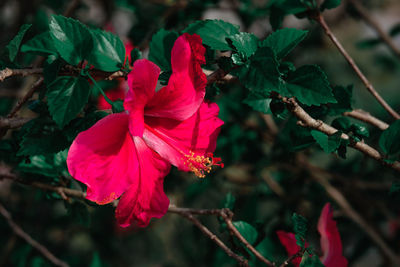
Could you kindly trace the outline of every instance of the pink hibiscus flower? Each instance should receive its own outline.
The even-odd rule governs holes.
[[[320,258],[321,262],[327,267],[347,267],[348,263],[346,258],[342,254],[342,245],[339,232],[337,228],[336,223],[333,219],[332,211],[330,203],[327,203],[324,207],[321,213],[318,224],[318,231],[321,236],[320,241],[321,247],[323,254]],[[278,237],[281,243],[285,248],[289,256],[296,254],[301,248],[296,244],[296,239],[294,234],[282,231],[277,231]],[[298,257],[294,259],[293,258],[292,263],[297,267],[300,265],[301,259],[302,258]]]
[[[68,154],[67,163],[69,171],[73,177],[87,185],[87,199],[100,204],[107,204],[121,196],[116,211],[117,222],[124,228],[132,224],[143,227],[147,225],[152,217],[161,218],[167,211],[170,202],[163,190],[163,181],[170,169],[171,164],[184,171],[191,171],[201,178],[211,170],[211,165],[220,165],[218,158],[213,158],[211,153],[215,150],[217,136],[222,122],[217,116],[220,108],[214,103],[204,102],[206,77],[199,66],[205,63],[205,50],[198,35],[184,34],[175,41],[171,54],[172,73],[168,85],[155,92],[160,69],[155,64],[145,59],[137,60],[128,76],[129,90],[124,101],[125,113],[112,114],[102,119],[89,129],[79,134],[71,146]]]

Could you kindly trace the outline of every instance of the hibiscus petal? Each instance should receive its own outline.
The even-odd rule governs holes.
[[[70,174],[76,179],[87,185],[87,196],[86,198],[99,204],[106,204],[118,198],[135,179],[135,175],[138,167],[134,143],[128,131],[128,115],[119,113],[110,115],[102,119],[89,129],[80,133],[70,147],[67,159],[67,164]]]
[[[164,178],[168,173],[170,169],[170,164],[164,160],[156,153],[147,146],[142,138],[138,137],[133,137],[134,145],[135,143],[139,165],[137,178],[127,191],[122,196],[116,210],[116,218],[121,227],[127,227],[133,224],[142,227],[148,226],[151,217],[160,218],[168,211],[169,201],[163,190],[163,182]]]
[[[201,64],[205,64],[205,56],[204,58],[205,49],[202,45],[200,36],[196,35],[190,35],[185,33],[176,40],[172,49],[171,55],[172,73],[167,86],[158,91],[146,106],[145,115],[175,119],[181,121],[189,118],[195,113],[201,104],[204,98],[207,79],[201,68]]]
[[[296,241],[295,234],[293,233],[282,231],[278,231],[276,232],[281,243],[285,248],[289,257],[296,254],[301,248],[301,247],[297,245]],[[293,265],[297,267],[299,266],[301,261],[301,257],[297,257],[292,260]]]
[[[218,118],[219,106],[215,103],[208,103],[204,102],[200,107],[196,113],[186,120],[180,121],[171,119],[152,117],[145,117],[145,122],[146,126],[144,131],[143,138],[150,147],[161,155],[161,157],[167,160],[175,166],[184,171],[189,171],[190,169],[187,163],[187,156],[190,156],[192,151],[195,155],[203,156],[209,152],[214,152],[216,145],[216,140],[223,121]]]
[[[321,260],[323,264],[327,267],[345,267],[349,264],[346,259],[342,254],[342,245],[339,232],[337,228],[336,223],[333,219],[331,206],[328,202],[324,207],[321,213],[318,224],[318,230],[321,236],[320,240],[321,248],[323,252],[323,256]]]
[[[133,70],[128,74],[128,80],[129,90],[126,96],[124,101],[124,105],[125,109],[129,111],[130,117],[129,132],[134,136],[142,136],[144,127],[143,120],[143,116],[144,108],[149,99],[151,99],[154,95],[157,82],[160,71],[159,67],[150,61],[146,59],[141,59],[134,62]]]

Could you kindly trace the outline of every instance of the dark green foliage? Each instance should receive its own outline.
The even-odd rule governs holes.
[[[224,204],[223,207],[232,210],[234,209],[236,199],[233,195],[232,193],[228,193],[227,195],[226,193],[226,196],[224,200]]]
[[[341,0],[325,0],[322,4],[320,8],[321,10],[322,11],[326,9],[331,9],[335,8],[341,4]]]
[[[346,87],[341,86],[337,86],[333,87],[333,91],[334,99],[335,97],[337,103],[330,103],[329,105],[329,109],[328,114],[331,115],[339,115],[343,113],[344,112],[353,110],[352,109],[352,100],[353,102],[352,95],[353,87],[354,86],[350,85]]]
[[[72,65],[76,65],[84,59],[88,59],[94,47],[93,41],[90,33],[87,27],[78,21],[60,16],[55,15],[51,18],[49,26],[49,32],[52,39],[55,47],[62,58],[67,62]]]
[[[213,49],[220,50],[232,50],[225,38],[229,38],[239,33],[238,26],[233,25],[230,23],[225,22],[221,20],[206,20],[204,21],[199,21],[191,24],[183,31],[190,33],[196,33],[200,35],[204,44],[207,45]]]
[[[149,59],[160,67],[163,72],[170,71],[171,69],[171,52],[173,45],[175,41],[178,37],[178,32],[168,31],[161,29],[155,34],[154,34],[150,43]]]
[[[384,131],[381,135],[379,139],[379,144],[383,152],[388,155],[392,155],[396,154],[400,152],[400,141],[399,143],[400,137],[400,120],[398,120],[391,124],[389,128]]]
[[[255,90],[260,91],[266,93],[270,92],[275,91],[282,93],[281,90],[282,87],[280,79],[280,74],[278,70],[278,62],[275,55],[271,49],[267,47],[260,47],[252,57],[246,63],[238,69],[233,70],[233,74],[237,75],[241,81],[245,86],[251,90]]]
[[[45,32],[38,35],[37,35],[30,40],[21,47],[21,51],[27,53],[32,53],[42,55],[53,54],[57,54],[57,50],[54,43],[51,35],[50,32]]]
[[[324,267],[325,265],[321,263],[321,262],[318,256],[314,253],[312,254],[307,250],[304,254],[302,258],[302,260],[300,264],[300,267]]]
[[[289,92],[294,96],[302,103],[306,105],[318,105],[329,103],[335,103],[337,102],[333,95],[332,91],[325,73],[316,65],[310,65],[306,66],[303,66],[297,69],[296,71],[289,75],[286,86]]]
[[[23,127],[23,133],[22,140],[20,144],[20,148],[17,155],[39,155],[56,153],[68,147],[69,143],[64,136],[62,131],[48,118],[38,118],[31,121]]]
[[[18,33],[10,42],[6,47],[6,48],[8,52],[9,60],[12,62],[14,62],[19,50],[19,48],[24,37],[26,32],[29,30],[32,25],[30,24],[25,24],[23,25],[22,25]]]
[[[296,237],[296,241],[297,245],[301,247],[301,248],[305,248],[305,243],[307,231],[307,220],[302,216],[298,214],[294,213],[293,213],[292,217],[293,229]]]
[[[233,224],[244,238],[251,244],[255,244],[254,243],[257,239],[258,235],[257,230],[251,225],[246,222],[242,221],[234,221]]]
[[[46,96],[47,94],[48,101],[49,111],[57,125],[62,128],[76,116],[82,110],[84,106],[87,102],[90,92],[90,86],[88,81],[81,77],[70,77],[67,76],[63,77],[59,77],[48,86]]]
[[[90,64],[93,64],[97,68],[102,70],[111,72],[116,71],[120,69],[124,63],[125,57],[125,49],[124,45],[120,39],[115,35],[111,33],[99,30],[91,30],[90,32],[92,36],[93,42],[93,50],[87,58]]]
[[[337,150],[339,147],[341,143],[341,137],[340,139],[341,132],[339,131],[333,135],[329,136],[324,133],[321,132],[316,130],[311,130],[311,134],[315,140],[326,153],[331,153]]]
[[[256,36],[250,33],[240,32],[240,33],[236,34],[231,37],[229,37],[229,39],[232,43],[232,45],[235,49],[236,54],[233,54],[232,57],[233,63],[239,65],[241,64],[254,54],[257,49],[259,40]]]
[[[307,36],[307,31],[290,28],[286,28],[277,31],[269,35],[261,44],[262,47],[268,47],[272,49],[279,60],[285,57],[289,53]]]
[[[264,96],[261,94],[257,92],[250,92],[248,97],[247,98],[243,100],[243,102],[251,107],[256,111],[263,112],[261,113],[267,114],[271,114],[270,105],[272,99]]]

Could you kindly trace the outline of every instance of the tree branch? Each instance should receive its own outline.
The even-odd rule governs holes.
[[[363,121],[372,125],[380,129],[381,130],[386,130],[389,126],[386,122],[382,121],[379,119],[373,116],[369,113],[365,111],[358,109],[359,110],[355,110],[348,112],[344,112],[343,115],[346,116],[350,117]]]
[[[193,215],[210,215],[221,216],[225,221],[230,232],[235,236],[261,261],[270,266],[276,266],[265,258],[250,244],[247,241],[234,226],[232,222],[233,213],[228,209],[201,209],[179,208],[171,205],[168,210],[170,212],[179,214],[190,220],[204,233],[208,236],[230,256],[245,266],[248,266],[247,261],[233,252],[219,239],[197,220]],[[65,199],[65,196],[83,199],[86,197],[86,193],[81,191],[58,186],[54,186],[43,183],[27,181],[19,178],[14,174],[10,173],[8,169],[2,168],[0,170],[0,178],[9,179],[15,182],[27,185],[46,191],[51,191],[57,193]]]
[[[232,236],[234,236],[239,239],[239,241],[243,243],[246,247],[248,249],[255,255],[257,259],[264,263],[268,266],[275,266],[275,264],[270,261],[263,256],[244,238],[233,224],[232,222],[233,214],[231,210],[227,209],[207,209],[201,210],[195,209],[181,208],[170,206],[168,211],[173,213],[177,213],[181,215],[214,215],[219,216],[223,218]]]
[[[7,221],[7,222],[14,233],[23,239],[34,248],[39,251],[42,255],[52,263],[57,266],[64,267],[69,267],[69,265],[65,262],[59,259],[54,255],[45,247],[39,243],[35,240],[28,234],[18,225],[14,222],[12,218],[10,213],[6,210],[4,206],[0,203],[0,213]]]
[[[44,78],[42,77],[40,77],[37,81],[33,83],[29,91],[25,94],[23,98],[17,102],[17,104],[7,116],[9,118],[11,118],[15,116],[16,114],[20,109],[33,95],[37,89],[38,88],[43,84]]]
[[[328,135],[332,135],[338,131],[337,129],[321,121],[317,120],[313,118],[298,104],[294,98],[290,98],[282,97],[282,101],[287,104],[289,111],[295,116],[299,119],[299,124],[304,127],[315,129]],[[347,135],[343,133],[341,136],[342,139],[350,140],[350,146],[358,150],[366,155],[399,172],[400,172],[400,163],[396,161],[397,162],[390,163],[384,162],[384,157],[380,153],[380,152],[368,145],[363,142],[355,142]]]
[[[367,89],[377,100],[390,115],[396,119],[400,119],[400,115],[390,107],[390,106],[379,94],[375,89],[371,83],[362,72],[356,64],[351,56],[347,52],[342,45],[337,39],[329,27],[321,14],[310,17],[313,19],[321,26],[325,33],[331,40],[341,53],[347,61],[350,66],[355,72]]]
[[[379,36],[382,41],[385,42],[392,51],[397,57],[400,57],[400,50],[395,44],[389,34],[386,33],[375,19],[369,14],[367,9],[358,1],[360,0],[348,0],[365,22],[371,26],[376,32]]]
[[[186,212],[181,212],[176,209],[176,208],[172,207],[172,210],[170,206],[169,211],[170,212],[176,213],[189,220],[196,226],[208,237],[213,241],[222,249],[223,249],[226,254],[236,260],[240,265],[241,266],[249,266],[248,261],[241,256],[235,253],[228,247],[214,234],[196,218],[190,213]]]

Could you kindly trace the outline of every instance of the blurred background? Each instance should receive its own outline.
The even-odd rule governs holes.
[[[278,118],[260,114],[242,102],[248,93],[238,82],[227,83],[219,83],[207,89],[207,97],[218,103],[221,109],[219,117],[225,122],[219,137],[215,155],[222,158],[226,168],[215,170],[204,179],[173,169],[165,179],[165,190],[172,203],[180,207],[203,208],[222,208],[232,196],[236,199],[234,207],[235,219],[248,222],[258,230],[258,243],[266,239],[260,252],[276,260],[285,260],[286,254],[276,235],[277,230],[292,231],[290,218],[293,212],[298,212],[309,220],[309,242],[320,252],[319,237],[316,226],[323,204],[331,202],[342,239],[345,255],[351,266],[387,266],[385,257],[360,227],[347,217],[316,180],[314,176],[325,177],[347,198],[353,207],[380,233],[395,252],[400,253],[400,211],[397,194],[389,194],[391,182],[399,175],[349,148],[346,159],[324,153],[300,128],[296,128],[293,118],[288,115]],[[96,206],[89,202],[72,199],[65,201],[58,195],[18,184],[5,179],[0,181],[0,199],[21,227],[60,258],[75,266],[236,266],[235,262],[188,221],[178,215],[169,213],[161,219],[153,220],[149,227],[142,229],[121,229],[116,225],[113,206]],[[15,36],[23,23],[33,23],[26,39],[43,30],[52,14],[62,14],[72,7],[69,15],[90,26],[112,30],[124,40],[130,40],[146,57],[151,36],[161,28],[179,31],[198,19],[220,19],[239,25],[241,31],[251,32],[263,39],[272,32],[268,1],[258,0],[159,0],[145,1],[123,0],[64,0],[0,0],[0,51]],[[359,16],[353,7],[344,0],[338,8],[323,13],[332,30],[384,98],[396,109],[400,108],[399,88],[400,80],[400,62],[386,46],[378,41],[376,33]],[[326,73],[332,85],[353,86],[354,108],[361,108],[388,122],[390,118],[365,89],[343,58],[315,23],[290,15],[285,18],[282,26],[309,30],[308,36],[289,57],[296,65],[319,64]],[[51,160],[39,157],[21,162],[21,158],[9,154],[9,147],[15,145],[11,140],[19,131],[7,133],[0,144],[0,160],[4,166],[11,166],[27,179],[49,182],[52,176],[69,183],[73,188],[82,188],[66,173],[65,158],[66,152],[54,156]],[[0,266],[52,266],[41,255],[12,232],[4,219],[0,218]],[[400,2],[395,0],[370,0],[361,2],[387,33],[400,26]],[[32,77],[8,79],[0,84],[0,115],[5,116],[30,87]],[[200,217],[202,221],[228,244],[235,244],[226,232],[220,232],[221,227],[216,217]],[[368,126],[370,131],[369,143],[376,147],[380,131]],[[19,59],[22,65],[30,65],[34,59],[24,56]],[[35,114],[26,107],[20,113],[25,117],[31,117]],[[393,34],[394,41],[400,48],[400,34]],[[98,100],[94,94],[92,101],[94,106]],[[111,90],[115,84],[107,84]],[[334,119],[329,117],[325,121],[330,122]]]

